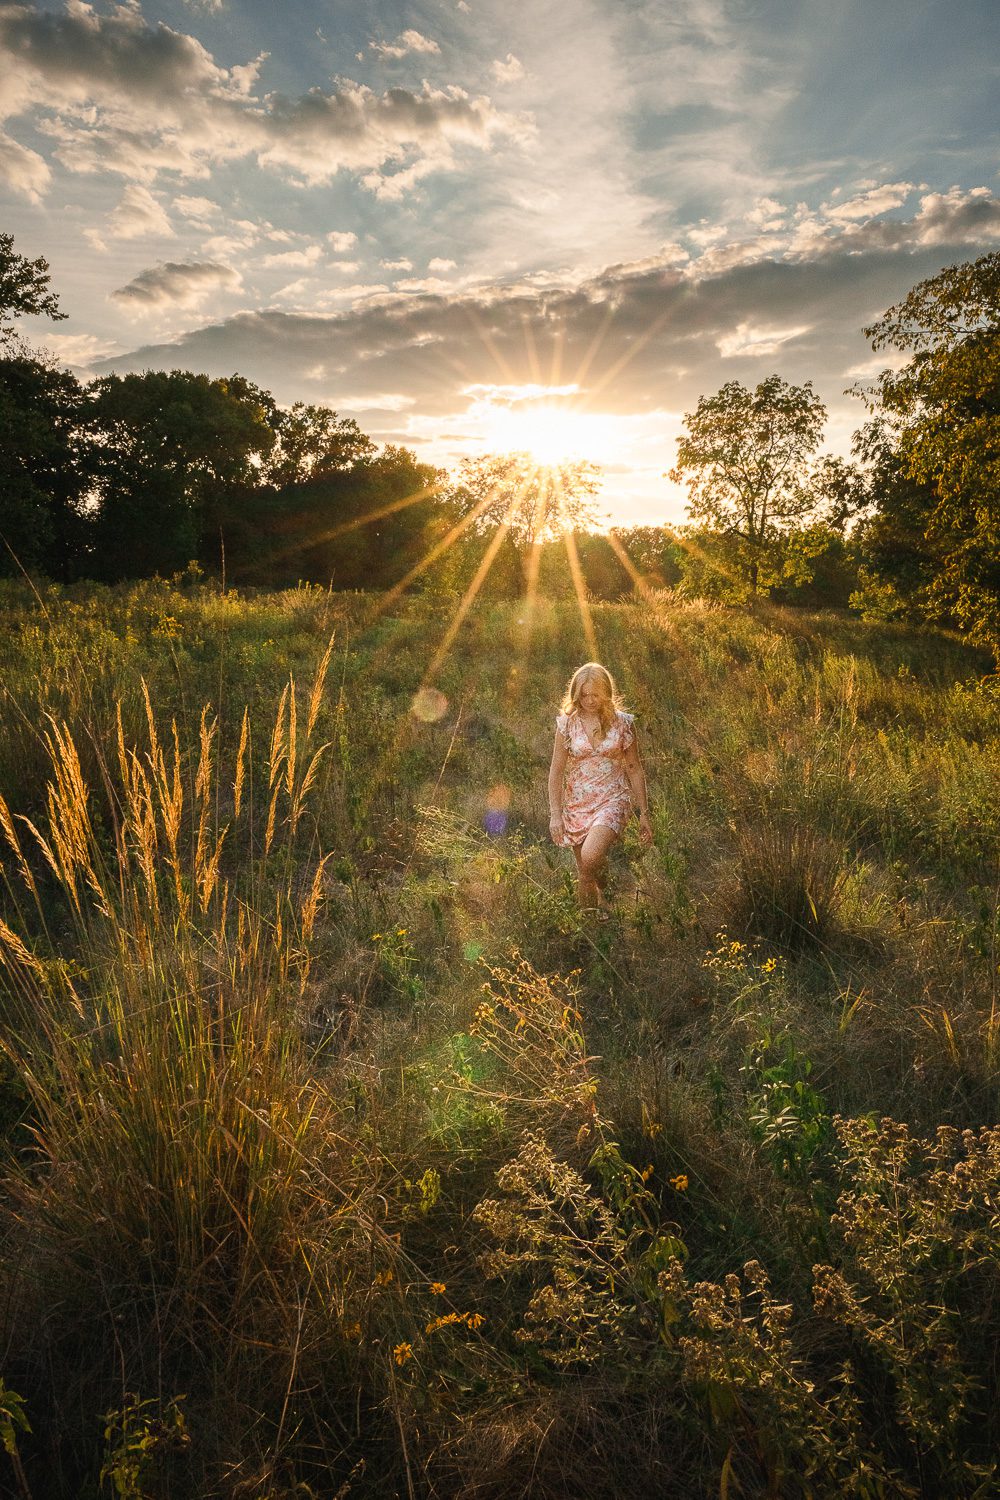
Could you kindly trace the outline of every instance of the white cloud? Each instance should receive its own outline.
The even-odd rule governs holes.
[[[756,327],[746,322],[738,324],[735,330],[717,339],[716,345],[722,358],[745,357],[759,358],[777,353],[784,344],[809,332],[812,325],[806,324],[783,329]]]
[[[112,356],[120,348],[116,343],[92,334],[46,333],[41,341],[46,349],[52,352],[62,365],[86,369],[98,361]]]
[[[41,202],[51,178],[50,169],[42,156],[18,143],[4,132],[0,132],[0,178],[15,192],[36,204]]]
[[[322,251],[319,245],[313,244],[304,249],[280,252],[264,256],[260,264],[266,268],[306,268],[315,266],[322,256]]]
[[[508,53],[505,60],[494,60],[491,65],[491,71],[498,84],[511,84],[519,81],[525,77],[525,70],[523,64],[512,53]]]
[[[396,260],[381,260],[380,264],[383,269],[394,272],[399,271],[407,272],[413,270],[413,263],[409,260],[404,258]]]
[[[105,233],[116,239],[133,239],[154,234],[173,238],[174,232],[169,217],[162,206],[153,196],[146,187],[140,184],[129,184],[125,188],[121,199],[108,218]]]
[[[843,203],[836,204],[830,203],[822,205],[822,211],[828,219],[838,222],[848,222],[868,219],[902,205],[913,190],[913,184],[906,182],[874,185]]]
[[[335,253],[342,253],[351,249],[357,242],[357,234],[347,231],[329,231],[326,238]]]
[[[202,196],[190,196],[180,195],[173,200],[175,208],[184,216],[193,220],[200,221],[208,220],[221,212],[219,206],[211,200]]]
[[[407,29],[400,34],[394,43],[370,42],[371,51],[381,58],[395,60],[414,54],[431,55],[440,54],[441,48],[437,43],[413,29]]]
[[[428,271],[435,273],[443,273],[457,269],[457,264],[454,260],[438,257],[434,257],[428,263]]]
[[[183,263],[167,262],[143,271],[125,286],[112,293],[113,298],[135,311],[140,311],[174,305],[187,307],[196,305],[214,292],[239,289],[242,277],[230,267],[215,262],[199,262]]]
[[[484,149],[500,134],[519,135],[525,124],[498,111],[486,97],[473,97],[457,86],[390,89],[381,94],[346,78],[330,93],[317,88],[299,96],[253,93],[260,61],[232,68],[220,67],[198,39],[146,21],[135,2],[101,15],[81,0],[72,0],[65,13],[37,11],[25,5],[0,5],[0,117],[29,116],[37,129],[51,139],[54,154],[70,172],[119,173],[134,181],[151,183],[162,170],[195,179],[208,177],[213,166],[250,157],[263,167],[291,173],[307,185],[328,182],[341,170],[366,173],[372,190],[381,191],[380,172],[400,166],[386,195],[398,196],[430,170],[454,170],[457,147]],[[37,193],[43,177],[36,162],[29,178],[30,160],[21,147],[20,176]],[[402,33],[412,46],[420,33]],[[421,39],[423,51],[437,45]]]

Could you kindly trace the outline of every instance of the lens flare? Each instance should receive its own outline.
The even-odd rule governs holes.
[[[411,706],[411,712],[416,718],[425,723],[435,723],[443,717],[448,707],[448,700],[445,694],[436,688],[424,687],[418,690],[413,699]]]

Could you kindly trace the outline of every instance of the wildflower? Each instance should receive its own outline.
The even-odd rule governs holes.
[[[373,1285],[378,1286],[385,1286],[390,1284],[394,1278],[394,1273],[390,1270],[380,1270],[376,1275],[374,1279]]]
[[[437,1281],[430,1283],[430,1291],[432,1294],[439,1295],[444,1294],[446,1290],[446,1284]]]
[[[765,960],[761,966],[761,972],[768,974],[773,973],[777,968],[777,959],[772,956]]]
[[[649,1164],[641,1173],[641,1179],[643,1183],[647,1182],[654,1172],[654,1168],[652,1164]]]
[[[464,1316],[464,1321],[469,1329],[474,1331],[479,1329],[485,1320],[484,1315],[477,1313],[466,1313]]]
[[[398,1366],[404,1366],[413,1356],[413,1349],[409,1342],[404,1341],[397,1345],[393,1351],[393,1358]]]
[[[383,934],[381,932],[377,932],[372,934],[370,940],[374,942],[381,940],[383,938]]]
[[[408,929],[404,927],[396,929],[396,936],[401,937],[407,935]]]
[[[644,1130],[644,1134],[651,1139],[655,1139],[658,1135],[662,1133],[663,1127],[662,1123],[658,1121],[647,1121]]]
[[[682,1192],[686,1191],[689,1185],[689,1180],[687,1174],[681,1173],[668,1180],[670,1184],[677,1192]]]

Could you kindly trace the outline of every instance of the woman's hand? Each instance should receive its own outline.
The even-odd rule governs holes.
[[[653,842],[653,832],[648,813],[640,813],[639,824],[639,838],[642,845],[647,848],[651,846]]]
[[[557,845],[561,845],[564,837],[564,830],[562,814],[551,814],[549,828],[552,841]]]

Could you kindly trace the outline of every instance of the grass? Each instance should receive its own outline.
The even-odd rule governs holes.
[[[418,715],[410,707],[451,616],[447,599],[403,599],[384,617],[376,597],[308,589],[242,599],[192,582],[110,589],[2,587],[0,640],[0,1000],[2,1169],[0,1231],[8,1481],[33,1496],[525,1495],[985,1495],[997,1481],[996,1253],[989,1215],[1000,1185],[997,891],[1000,880],[1000,720],[987,662],[955,638],[790,611],[731,612],[671,598],[591,608],[601,656],[615,669],[641,727],[657,843],[645,854],[631,831],[612,861],[613,923],[581,929],[565,858],[549,844],[544,790],[556,700],[587,647],[574,603],[480,604],[469,616]]]

